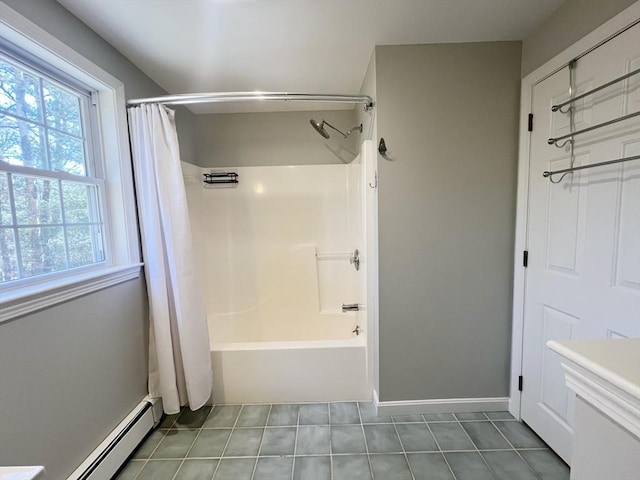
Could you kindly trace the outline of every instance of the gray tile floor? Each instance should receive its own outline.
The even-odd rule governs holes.
[[[157,429],[148,436],[115,479],[122,480],[418,480],[569,480],[569,468],[525,425],[517,421],[507,412],[488,412],[377,417],[371,403],[338,402],[334,403],[257,405],[222,405],[166,417]]]

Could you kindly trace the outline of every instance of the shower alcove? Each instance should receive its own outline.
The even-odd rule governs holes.
[[[374,160],[372,140],[362,142],[359,155],[349,164],[237,167],[225,169],[203,168],[182,162],[189,208],[195,253],[199,266],[208,318],[214,381],[212,403],[244,403],[367,400],[371,397],[367,364],[366,261],[358,271],[350,261],[355,249],[359,249],[362,258],[366,248],[364,236],[366,185],[366,173]],[[239,183],[233,186],[211,186],[203,184],[203,174],[229,170],[238,174]],[[360,311],[342,312],[342,304],[360,304]]]

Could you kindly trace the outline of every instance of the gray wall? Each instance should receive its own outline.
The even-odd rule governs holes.
[[[48,479],[65,479],[147,393],[147,303],[143,277],[0,325],[0,464],[45,464]],[[8,5],[124,82],[128,97],[164,94],[163,90],[54,0],[5,0]]]
[[[47,478],[58,480],[66,478],[146,394],[146,300],[144,282],[142,278],[0,325],[0,465],[46,465]]]
[[[358,123],[354,109],[346,110],[294,112],[221,114],[197,115],[195,125],[196,164],[205,167],[297,165],[348,163],[357,155],[357,147],[359,135],[353,134],[345,141],[338,133],[326,128],[331,137],[327,140],[320,136],[308,122],[312,118],[320,122],[323,118],[344,132]]]
[[[530,73],[623,10],[632,4],[637,0],[568,0],[550,17],[533,31],[528,37],[523,40],[522,59],[522,77]]]
[[[513,254],[521,46],[519,42],[392,46],[376,47],[377,112],[378,135],[385,138],[392,160],[379,159],[379,277],[380,303],[379,336],[380,400],[386,401],[507,396],[510,353]]]

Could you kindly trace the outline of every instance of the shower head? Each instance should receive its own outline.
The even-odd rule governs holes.
[[[315,130],[322,136],[327,139],[331,138],[330,137],[328,133],[324,128],[324,126],[326,122],[324,120],[320,123],[316,121],[312,119],[311,118],[310,123]]]
[[[329,135],[324,127],[325,125],[329,127],[342,135],[346,139],[352,133],[357,130],[357,131],[362,132],[362,124],[356,126],[350,129],[345,133],[335,127],[324,120],[323,119],[321,123],[311,118],[310,123],[315,130],[322,136],[327,139],[331,137]]]

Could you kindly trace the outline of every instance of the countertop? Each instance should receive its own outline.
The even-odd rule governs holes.
[[[568,387],[576,392],[579,396],[632,433],[640,437],[640,339],[601,339],[597,340],[581,340],[551,341],[547,343],[548,347],[562,356],[562,365],[565,372]]]

